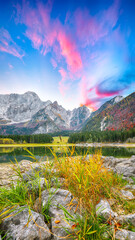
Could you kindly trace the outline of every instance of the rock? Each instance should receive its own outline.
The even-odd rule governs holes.
[[[135,185],[127,185],[123,188],[128,189],[135,190]]]
[[[118,240],[134,240],[135,238],[135,232],[130,231],[123,229],[119,230],[118,230],[115,235],[115,239]]]
[[[135,225],[135,212],[134,214],[122,215],[117,217],[116,220],[118,222],[121,224],[125,223],[129,223],[133,225],[134,227]]]
[[[39,185],[42,191],[45,186],[46,188],[46,183],[44,178],[38,178],[35,180],[27,182],[27,187],[31,192],[31,190],[38,191],[39,189]]]
[[[111,169],[116,173],[121,174],[125,177],[127,178],[130,177],[135,177],[135,157],[134,155],[130,158],[122,158],[106,157],[101,157],[103,158],[104,166]]]
[[[19,166],[21,173],[26,172],[26,170],[30,170],[31,168],[32,162],[28,160],[21,160],[18,165],[15,166],[18,167]]]
[[[44,220],[44,216],[40,214],[33,211],[30,212],[31,214],[30,216],[29,212],[29,209],[26,207],[21,211],[19,207],[16,207],[18,208],[14,211],[13,211],[11,215],[3,221],[1,225],[1,229],[5,232],[6,236],[6,239],[11,238],[14,240],[48,240],[51,238],[51,234],[49,229],[45,223]]]
[[[133,192],[122,190],[121,191],[121,192],[124,198],[127,199],[131,200],[135,198],[133,194],[131,193]]]
[[[43,174],[42,173],[42,169],[40,165],[35,166],[37,167],[30,169],[32,170],[26,171],[23,175],[23,180],[27,182],[35,179],[37,175],[38,176],[42,176]]]
[[[48,190],[46,190],[42,192],[42,201],[43,207],[47,206],[48,203],[49,205],[49,213],[51,217],[51,223],[52,229],[53,235],[54,233],[53,239],[58,240],[62,238],[60,237],[65,237],[69,234],[64,230],[67,229],[69,233],[73,233],[73,231],[71,227],[74,223],[73,221],[71,224],[66,221],[65,219],[65,215],[63,209],[61,209],[61,205],[62,206],[71,214],[72,214],[74,220],[74,211],[77,205],[77,201],[74,199],[73,198],[72,194],[68,191],[63,189],[59,189],[51,188],[49,193]],[[69,205],[71,202],[72,201],[70,208],[69,209]],[[71,208],[71,207],[73,203],[74,207]],[[65,239],[69,239],[69,237],[67,238],[63,238]],[[70,238],[73,239],[73,238],[74,237]]]
[[[117,213],[113,212],[108,201],[107,200],[103,200],[103,198],[96,206],[96,214],[103,217],[105,220],[111,219],[117,216]]]

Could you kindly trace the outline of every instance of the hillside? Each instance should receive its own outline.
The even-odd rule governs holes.
[[[86,124],[83,128],[82,130],[84,131],[99,130],[103,131],[104,130],[118,130],[127,129],[127,130],[135,126],[135,92],[125,98],[120,101],[115,103],[113,106],[109,106],[109,107],[102,111],[92,118],[88,120]]]

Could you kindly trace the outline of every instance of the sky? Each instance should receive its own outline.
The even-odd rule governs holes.
[[[60,104],[67,109],[72,109],[84,105],[88,106],[91,110],[95,111],[106,101],[118,95],[126,96],[135,91],[135,0],[129,0],[54,0],[42,1],[40,0],[10,0],[0,1],[0,94],[4,94],[17,93],[22,94],[28,91],[35,91],[43,101],[51,100],[52,102],[56,100]]]

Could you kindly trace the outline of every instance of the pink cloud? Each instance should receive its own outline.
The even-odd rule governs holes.
[[[50,1],[45,5],[44,5],[40,3],[37,4],[37,8],[35,9],[30,8],[28,4],[29,3],[23,2],[22,11],[19,5],[17,5],[18,19],[17,21],[22,23],[26,25],[27,26],[26,35],[32,42],[33,43],[33,47],[40,50],[40,52],[44,55],[49,51],[53,50],[55,53],[56,49],[56,46],[57,48],[59,44],[59,51],[57,51],[57,54],[61,55],[65,60],[69,71],[73,72],[79,71],[82,67],[82,62],[81,57],[76,45],[75,41],[68,36],[64,28],[58,19],[50,19],[50,14],[52,7],[51,1]]]
[[[65,33],[61,32],[58,35],[58,39],[60,46],[61,50],[61,54],[65,57],[67,64],[71,72],[74,73],[80,70],[81,70],[82,66],[82,62],[81,57],[79,53],[76,49],[74,42],[69,39],[66,35]]]
[[[75,14],[74,15],[73,21],[75,21],[77,31],[77,35],[79,39],[82,43],[83,47],[85,47],[89,45],[93,45],[92,46],[96,44],[96,42],[100,40],[109,34],[110,30],[115,26],[118,20],[119,14],[119,0],[115,0],[113,4],[106,10],[102,11],[96,15],[92,17],[87,9],[83,10],[80,9],[76,10]]]
[[[14,68],[12,64],[8,63],[9,68],[12,69]]]
[[[59,72],[62,78],[60,82],[59,83],[59,87],[60,93],[64,96],[66,91],[68,88],[66,84],[67,76],[67,72],[62,68],[58,70],[60,71]]]
[[[51,58],[51,62],[54,68],[54,70],[57,66],[57,61],[56,63],[55,59]]]
[[[14,42],[9,33],[6,29],[2,28],[0,30],[0,51],[5,52],[21,59],[22,59],[23,55],[24,57],[24,52],[20,49],[18,45]]]

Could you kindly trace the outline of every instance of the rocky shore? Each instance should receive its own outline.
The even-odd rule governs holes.
[[[20,171],[23,176],[23,181],[25,181],[30,192],[32,190],[35,174],[39,173],[39,182],[34,184],[34,188],[38,190],[40,184],[41,192],[41,197],[37,197],[32,210],[26,205],[24,206],[13,206],[12,211],[4,209],[0,215],[4,216],[0,226],[0,232],[2,232],[2,238],[5,234],[5,239],[22,240],[39,240],[37,239],[46,240],[53,239],[58,240],[63,238],[66,239],[74,239],[75,229],[71,217],[75,220],[77,205],[78,207],[78,201],[69,191],[62,188],[62,183],[65,179],[59,178],[60,188],[55,188],[55,179],[52,179],[50,188],[48,190],[47,183],[43,177],[42,170],[45,168],[46,162],[38,163],[32,163],[31,161],[23,160],[17,165],[0,165],[0,185],[10,187],[11,184],[16,182],[18,177],[14,169],[19,167]],[[135,228],[135,213],[123,214],[118,211],[113,211],[112,207],[114,200],[101,199],[99,203],[96,206],[96,215],[102,217],[102,220],[110,224],[112,232],[117,228],[117,230],[113,239],[122,240],[135,240],[135,232],[129,230],[129,225],[134,226]],[[121,191],[121,197],[130,201],[135,199],[135,187],[133,179],[135,178],[135,155],[130,158],[125,158],[119,159],[112,157],[102,157],[103,162],[108,171],[113,170],[115,173],[122,174],[124,179],[128,179],[128,183]],[[45,216],[41,212],[41,205],[43,208],[49,204],[48,213],[47,213],[50,219],[49,223],[46,221]],[[70,218],[69,222],[65,219],[65,211],[68,211]],[[105,232],[104,235],[104,239],[109,239],[109,233]],[[85,161],[89,160],[89,156],[87,156],[84,160]],[[124,228],[120,228],[117,226],[125,226]],[[78,209],[78,214],[80,213],[80,209]]]

